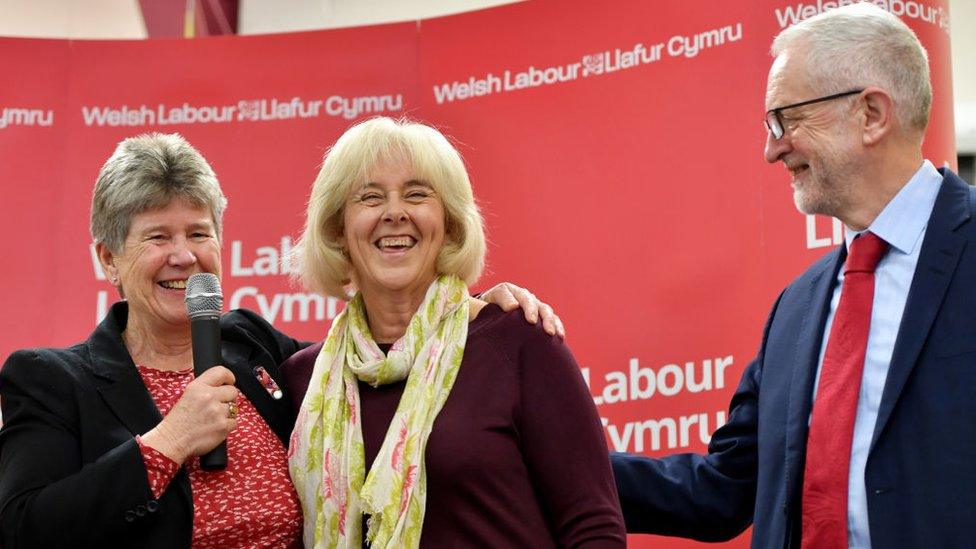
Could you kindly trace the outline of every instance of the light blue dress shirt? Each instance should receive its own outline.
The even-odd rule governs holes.
[[[850,549],[871,549],[865,481],[865,467],[891,358],[926,229],[943,177],[929,161],[925,160],[920,168],[888,204],[867,229],[889,244],[889,250],[876,267],[875,276],[875,290],[864,366],[855,419],[849,475],[848,514],[848,541]],[[842,267],[837,276],[837,283],[833,293],[818,362],[817,381],[814,388],[814,398],[834,316],[840,299],[844,276]],[[845,227],[845,245],[849,248],[852,241],[859,233]]]

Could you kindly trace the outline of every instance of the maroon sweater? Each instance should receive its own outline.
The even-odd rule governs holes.
[[[625,532],[602,430],[596,410],[575,360],[562,341],[527,323],[519,310],[508,313],[490,304],[470,323],[462,364],[449,398],[435,420],[426,450],[428,492],[421,547],[625,547]],[[371,464],[379,451],[405,385],[405,381],[374,389],[364,383],[359,383],[366,463]],[[321,342],[294,355],[282,366],[286,385],[297,411],[308,385],[315,359],[321,348]]]

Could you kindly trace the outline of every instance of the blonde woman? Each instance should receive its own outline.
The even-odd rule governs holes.
[[[328,152],[310,198],[305,232],[296,250],[304,281],[310,288],[346,298],[349,286],[356,292],[324,341],[295,355],[283,366],[286,381],[300,410],[289,448],[291,474],[304,509],[306,547],[362,547],[364,539],[379,548],[486,546],[523,547],[572,546],[625,546],[625,532],[597,412],[572,355],[562,341],[527,323],[519,312],[509,313],[469,296],[468,286],[476,281],[484,264],[485,242],[482,220],[460,155],[436,129],[420,124],[378,117],[349,128]]]

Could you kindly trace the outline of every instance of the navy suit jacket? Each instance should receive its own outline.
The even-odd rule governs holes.
[[[944,177],[925,235],[890,364],[865,470],[870,534],[873,548],[914,547],[974,547],[976,539],[976,375],[976,191],[949,170],[940,170]],[[656,460],[622,453],[611,456],[628,532],[653,533],[713,541],[732,538],[753,524],[752,547],[799,547],[800,509],[808,420],[824,325],[836,276],[846,254],[843,245],[814,264],[781,293],[768,318],[758,356],[745,371],[731,403],[728,423],[714,433],[707,455],[679,454]]]

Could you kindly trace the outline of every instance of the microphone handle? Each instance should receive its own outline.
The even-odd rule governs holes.
[[[200,376],[207,370],[221,363],[219,316],[215,315],[191,319],[191,330],[193,361],[195,376]],[[226,441],[222,441],[219,445],[205,454],[200,456],[200,467],[206,471],[217,471],[224,470],[227,465],[227,454]]]

